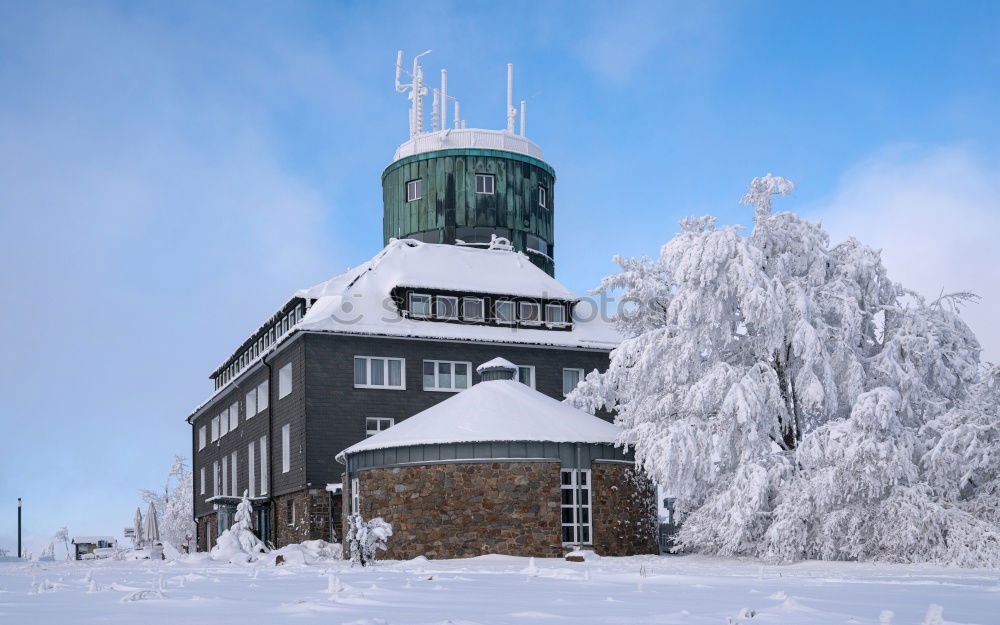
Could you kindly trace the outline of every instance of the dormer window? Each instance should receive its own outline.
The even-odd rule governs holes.
[[[476,174],[476,194],[495,194],[495,176],[488,174]]]
[[[514,324],[516,320],[515,315],[515,306],[513,301],[496,301],[496,319],[498,323],[505,324]]]
[[[525,323],[541,323],[540,306],[537,302],[519,302],[519,320]]]
[[[441,319],[458,319],[458,298],[453,296],[436,296],[435,301],[435,317]]]
[[[409,293],[409,312],[412,317],[431,317],[431,299],[430,295],[425,294]]]
[[[484,321],[484,300],[480,298],[467,297],[463,298],[462,311],[463,320],[468,321]]]
[[[551,324],[558,325],[562,325],[566,323],[566,308],[561,304],[548,304],[546,307],[546,321]]]
[[[417,179],[406,182],[407,203],[421,199],[422,199],[422,179]]]

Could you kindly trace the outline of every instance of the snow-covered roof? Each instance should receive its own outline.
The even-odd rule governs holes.
[[[363,334],[433,338],[607,349],[615,347],[622,339],[614,327],[594,310],[594,304],[578,296],[533,264],[524,254],[514,251],[424,243],[412,240],[393,240],[371,260],[313,287],[299,291],[295,296],[317,300],[295,329]],[[460,292],[481,293],[576,302],[572,330],[567,330],[447,323],[401,317],[390,313],[394,308],[390,295],[396,287],[422,288]]]
[[[414,445],[502,441],[532,441],[586,443],[613,443],[621,432],[617,426],[543,394],[518,381],[510,380],[495,380],[481,382],[383,431],[340,452],[338,458],[368,450]]]
[[[543,156],[542,151],[538,145],[524,137],[503,131],[473,128],[465,129],[447,129],[443,131],[421,134],[405,142],[398,147],[393,158],[394,162],[402,158],[416,154],[439,150],[461,148],[493,149],[519,153],[542,160]]]
[[[107,542],[115,542],[115,538],[111,536],[78,536],[71,539],[72,544],[95,544],[102,541]]]

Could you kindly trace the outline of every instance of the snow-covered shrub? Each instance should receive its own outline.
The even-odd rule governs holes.
[[[170,543],[176,547],[188,545],[188,536],[195,536],[195,525],[193,519],[193,474],[186,462],[186,458],[178,455],[174,459],[165,481],[162,492],[142,488],[141,492],[144,503],[152,503],[159,514],[159,528],[161,540]]]
[[[380,516],[366,522],[358,513],[347,517],[348,531],[346,544],[350,555],[351,563],[366,566],[374,564],[378,550],[387,550],[386,540],[393,534],[392,525],[386,522]]]
[[[233,526],[220,534],[215,547],[211,550],[211,557],[216,560],[224,560],[234,563],[243,563],[255,560],[259,554],[266,551],[266,547],[252,531],[252,504],[245,493],[237,508]]]
[[[1000,370],[979,365],[979,342],[957,313],[960,305],[975,297],[961,292],[929,301],[889,279],[878,252],[852,238],[833,246],[822,227],[791,213],[771,214],[771,197],[791,192],[792,182],[770,175],[755,179],[743,200],[754,209],[754,229],[746,236],[739,226],[717,226],[714,217],[688,218],[656,259],[620,259],[621,273],[604,279],[594,294],[619,293],[629,304],[620,308],[615,321],[627,338],[613,353],[606,373],[591,373],[567,400],[584,409],[614,409],[623,432],[619,442],[634,447],[639,465],[677,498],[680,544],[687,549],[729,555],[754,555],[778,561],[808,558],[946,562],[963,565],[1000,565],[1000,453]]]

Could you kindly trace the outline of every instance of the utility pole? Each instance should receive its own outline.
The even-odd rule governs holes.
[[[19,560],[22,556],[22,500],[19,496],[18,501],[18,509],[17,513],[18,531],[18,540],[17,553]]]

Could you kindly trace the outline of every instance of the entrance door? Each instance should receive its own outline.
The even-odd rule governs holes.
[[[254,523],[257,534],[261,541],[269,546],[272,544],[271,521],[271,512],[269,503],[254,508]]]

